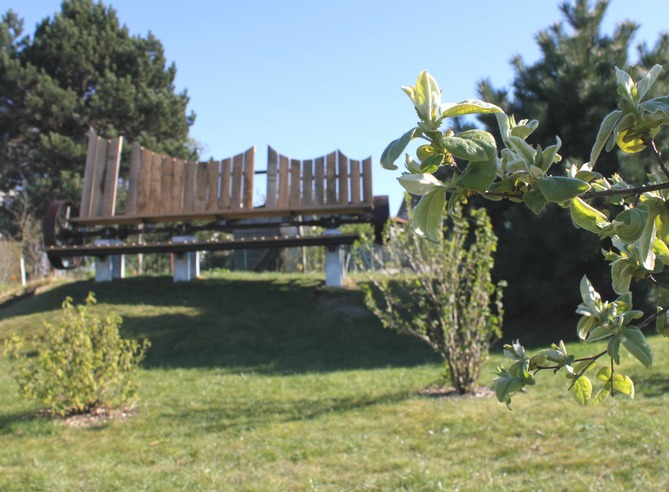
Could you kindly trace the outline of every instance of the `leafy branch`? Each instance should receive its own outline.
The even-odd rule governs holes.
[[[499,400],[510,405],[511,397],[536,382],[533,375],[545,369],[566,369],[571,380],[569,388],[581,404],[597,404],[615,392],[634,397],[634,385],[629,377],[614,371],[614,366],[619,364],[621,345],[646,367],[652,366],[652,353],[641,330],[654,321],[658,332],[669,336],[668,308],[662,308],[642,322],[633,324],[645,314],[632,308],[631,280],[644,280],[666,288],[656,277],[669,263],[669,171],[655,142],[655,137],[663,126],[669,125],[669,96],[645,100],[645,96],[662,71],[662,66],[656,65],[637,82],[621,69],[615,68],[619,107],[607,115],[602,122],[587,163],[580,166],[565,163],[562,175],[551,174],[551,168],[563,159],[558,153],[562,143],[558,136],[555,144],[543,149],[528,143],[527,139],[539,125],[535,120],[517,120],[495,105],[476,99],[441,104],[441,90],[427,71],[420,73],[415,86],[402,88],[412,101],[420,120],[416,126],[388,145],[381,157],[381,164],[388,169],[398,169],[395,164],[411,141],[418,138],[427,142],[417,148],[415,156],[405,155],[405,172],[397,179],[408,192],[422,197],[410,222],[416,235],[437,242],[444,213],[455,216],[460,208],[475,193],[491,200],[506,200],[523,204],[538,215],[551,203],[569,209],[574,227],[596,234],[600,239],[610,241],[611,249],[603,253],[610,265],[613,291],[620,297],[612,301],[603,301],[585,276],[581,282],[582,302],[575,311],[582,316],[576,330],[582,342],[607,341],[607,350],[579,359],[568,355],[562,342],[529,357],[518,341],[505,347],[505,355],[513,361],[509,368],[498,368],[495,389]],[[642,186],[629,186],[619,175],[603,176],[594,169],[602,152],[611,152],[616,147],[626,153],[637,153],[649,148],[657,167]],[[449,118],[469,114],[494,114],[497,120],[503,145],[500,150],[491,134],[482,130],[470,130],[455,134],[451,129],[439,129]],[[603,383],[595,394],[588,375],[606,355],[611,362],[599,368],[594,380]],[[452,172],[437,172],[444,168]]]

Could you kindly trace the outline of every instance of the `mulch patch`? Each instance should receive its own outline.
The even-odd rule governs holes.
[[[134,416],[136,412],[136,407],[132,407],[119,409],[111,409],[104,407],[95,407],[84,413],[77,413],[67,414],[63,416],[55,415],[49,410],[43,410],[39,412],[40,416],[56,419],[71,427],[80,428],[92,427],[104,425],[112,421],[125,421]]]
[[[487,387],[483,386],[476,387],[473,392],[464,394],[459,394],[453,386],[431,386],[418,392],[419,395],[434,398],[472,399],[473,398],[487,398],[494,395],[494,391]]]

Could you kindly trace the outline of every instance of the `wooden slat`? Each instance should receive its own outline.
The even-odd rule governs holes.
[[[301,171],[302,163],[298,160],[292,159],[290,165],[289,207],[295,208],[300,206],[300,200],[302,192]]]
[[[313,201],[313,160],[305,160],[302,164],[302,196],[301,205],[311,205]]]
[[[145,149],[141,148],[141,165],[138,183],[137,214],[149,213],[150,195],[150,188],[153,153]]]
[[[255,147],[252,147],[244,153],[243,187],[243,197],[242,204],[243,208],[249,209],[253,208],[253,195],[254,191],[253,187],[255,170],[254,165]]]
[[[225,210],[230,208],[230,192],[231,170],[231,160],[232,159],[228,158],[221,161],[221,177],[220,194],[218,204],[218,209]]]
[[[149,190],[149,210],[153,213],[160,212],[161,198],[162,163],[163,159],[163,156],[157,153],[152,153],[151,166],[151,176]]]
[[[367,204],[371,204],[373,202],[372,189],[372,166],[371,157],[369,157],[363,161],[363,174],[362,178],[363,182],[363,203]]]
[[[207,164],[207,183],[206,210],[212,211],[216,209],[218,205],[219,179],[220,167],[220,162],[218,161],[210,160]]]
[[[185,170],[184,177],[184,194],[182,210],[185,212],[192,212],[194,208],[195,196],[196,168],[196,163],[188,161],[184,163]]]
[[[242,189],[243,163],[243,154],[239,154],[233,157],[231,192],[231,197],[230,208],[237,209],[241,206]]]
[[[368,214],[373,211],[372,206],[363,204],[355,207],[348,205],[342,206],[336,204],[332,205],[315,205],[298,209],[282,208],[259,208],[248,210],[239,208],[235,210],[219,210],[215,212],[206,212],[198,213],[188,212],[165,214],[161,213],[155,214],[144,214],[137,216],[123,216],[88,218],[73,218],[70,222],[81,225],[99,225],[157,223],[187,221],[197,221],[212,220],[219,218],[232,220],[254,218],[283,217],[294,217],[299,215],[303,216],[307,215],[317,217],[329,217],[333,215]]]
[[[89,216],[98,216],[102,215],[103,187],[104,174],[107,158],[107,151],[110,143],[104,139],[99,139],[96,149],[94,168],[91,186],[91,194]]]
[[[349,164],[350,166],[350,191],[351,199],[350,204],[356,205],[361,203],[360,188],[360,160],[350,160]]]
[[[137,203],[139,188],[139,181],[141,166],[141,148],[138,143],[133,143],[131,147],[131,155],[130,170],[128,178],[128,193],[125,205],[124,215],[134,215],[137,211]]]
[[[161,186],[160,207],[160,211],[166,212],[171,210],[172,201],[172,197],[171,193],[172,189],[174,172],[174,159],[166,155],[162,160],[161,165]]]
[[[95,169],[96,155],[99,138],[95,132],[91,130],[87,133],[88,141],[87,151],[83,179],[83,185],[79,217],[87,217],[90,215],[91,203],[91,193]]]
[[[289,161],[287,157],[279,154],[279,186],[277,203],[277,207],[287,207],[289,202]]]
[[[277,177],[277,154],[275,150],[268,146],[268,156],[267,179],[266,207],[276,207],[277,203],[277,186],[278,182]]]
[[[349,183],[348,158],[344,154],[337,150],[338,158],[338,204],[349,204]]]
[[[325,174],[325,159],[322,157],[320,157],[315,160],[314,185],[314,205],[324,205],[325,203],[324,178]]]
[[[107,216],[111,216],[115,215],[116,200],[120,165],[121,153],[123,138],[119,137],[110,140],[105,161],[105,166],[103,182],[103,193],[101,207],[101,214]]]
[[[200,212],[206,210],[206,195],[208,186],[207,177],[207,164],[203,162],[201,163],[195,163],[196,170],[195,191],[194,212]]]
[[[172,187],[171,192],[171,202],[170,209],[174,212],[179,212],[183,211],[183,200],[185,176],[185,161],[178,159],[174,160]]]
[[[337,155],[335,151],[332,153],[327,155],[326,158],[327,165],[326,172],[326,181],[325,204],[334,204],[338,202],[337,198],[336,181],[336,159]]]

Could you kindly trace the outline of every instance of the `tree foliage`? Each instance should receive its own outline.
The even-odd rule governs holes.
[[[365,304],[379,319],[385,328],[416,337],[428,345],[443,359],[452,385],[459,394],[472,393],[487,357],[490,345],[500,338],[503,318],[502,292],[503,282],[493,284],[491,277],[497,241],[485,209],[471,210],[471,217],[457,219],[449,230],[442,230],[439,223],[434,242],[423,240],[409,231],[407,226],[399,225],[392,227],[389,241],[383,258],[376,254],[372,262],[384,265],[381,275],[373,273],[369,276],[371,284],[366,286]],[[374,254],[375,246],[368,240],[366,249]]]
[[[65,0],[59,13],[40,22],[32,37],[23,35],[23,22],[12,10],[3,15],[0,28],[0,191],[10,191],[20,186],[30,191],[35,205],[39,211],[57,194],[61,198],[74,198],[78,196],[85,149],[84,135],[91,127],[107,138],[122,135],[157,151],[184,158],[191,152],[188,142],[188,130],[195,116],[186,112],[189,99],[186,91],[175,93],[176,66],[167,65],[162,44],[150,32],[146,37],[134,36],[120,22],[114,9],[90,0]]]

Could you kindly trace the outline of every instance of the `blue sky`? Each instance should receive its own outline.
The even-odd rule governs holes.
[[[189,108],[198,115],[190,135],[204,147],[203,157],[225,158],[255,145],[257,149],[256,168],[265,168],[267,144],[284,154],[303,159],[320,156],[339,148],[352,159],[372,156],[374,163],[374,193],[391,195],[391,211],[397,210],[402,192],[395,179],[400,173],[382,170],[377,162],[385,146],[414,125],[416,119],[406,95],[400,89],[400,85],[413,85],[419,72],[427,68],[439,81],[445,101],[453,102],[476,96],[476,82],[488,76],[497,87],[510,85],[513,75],[509,60],[518,53],[529,63],[540,57],[534,36],[561,18],[557,0],[425,0],[421,2],[366,0],[309,1],[305,0],[108,0],[132,34],[145,36],[150,30],[163,44],[168,61],[177,64],[177,91],[187,89],[191,99]],[[634,19],[642,26],[634,41],[654,43],[660,31],[669,31],[669,3],[664,0],[612,0],[605,22],[607,34],[623,19]],[[12,8],[25,20],[25,32],[31,35],[38,22],[60,10],[60,0],[0,0],[0,12]],[[258,201],[262,199],[262,190],[257,190]]]

